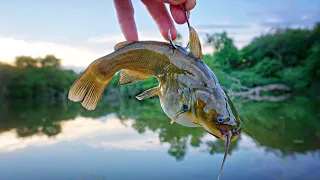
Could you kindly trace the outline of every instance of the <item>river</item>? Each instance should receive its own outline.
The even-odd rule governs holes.
[[[79,104],[70,102],[60,102],[50,103],[43,101],[14,100],[0,105],[0,180],[15,179],[111,179],[197,179],[202,180],[216,179],[222,162],[225,142],[217,139],[207,133],[201,128],[188,128],[175,123],[171,126],[169,118],[163,113],[157,98],[153,98],[148,100],[138,101],[134,99],[120,100],[102,100],[96,110],[91,112],[84,110]],[[298,96],[283,102],[256,102],[236,103],[244,128],[252,135],[254,139],[243,133],[236,141],[232,142],[221,179],[235,179],[239,180],[256,179],[291,179],[320,179],[320,128],[319,101]]]

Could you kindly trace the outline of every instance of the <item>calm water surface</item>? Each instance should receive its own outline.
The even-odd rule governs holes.
[[[181,126],[177,124],[170,125],[170,121],[162,111],[157,98],[141,102],[136,100],[103,100],[95,111],[91,112],[83,110],[79,104],[66,102],[49,104],[45,102],[20,101],[8,102],[0,105],[0,179],[69,179],[167,179],[216,179],[222,162],[225,143],[208,134],[200,128],[190,128]],[[257,145],[253,139],[243,133],[232,145],[221,179],[320,179],[320,129],[319,100],[313,100],[300,97],[296,97],[284,102],[250,102],[243,104],[237,104],[245,129],[260,142],[261,146]]]

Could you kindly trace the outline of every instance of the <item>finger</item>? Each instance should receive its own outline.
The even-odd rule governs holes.
[[[138,37],[136,25],[134,19],[134,11],[131,0],[114,0],[114,4],[117,12],[118,21],[120,25],[122,33],[124,34],[126,40],[129,40],[134,41],[138,40]]]
[[[186,20],[183,9],[179,6],[174,5],[170,5],[170,9],[172,16],[176,23],[181,24],[183,24],[187,21]],[[189,11],[194,8],[196,4],[196,0],[188,0],[185,2],[185,6],[188,14],[188,18],[190,16],[190,12]]]
[[[177,24],[184,24],[186,22],[186,18],[183,10],[180,6],[175,6],[171,5],[170,8],[171,13],[173,18]],[[187,11],[187,14],[189,18],[190,16],[190,11]]]
[[[179,5],[183,4],[186,0],[156,0],[160,2],[169,4],[174,5]]]
[[[173,40],[176,39],[177,35],[177,31],[174,25],[173,21],[170,16],[164,4],[156,1],[150,0],[142,0],[148,11],[149,12],[156,23],[163,37],[167,40],[169,40],[168,37],[168,30],[170,27],[171,35]]]
[[[185,3],[186,10],[189,11],[193,9],[196,5],[196,0],[187,0]]]
[[[186,9],[189,10],[193,9],[194,8],[196,4],[196,0],[157,0],[157,1],[165,3],[172,5],[183,5],[181,4],[185,3]]]

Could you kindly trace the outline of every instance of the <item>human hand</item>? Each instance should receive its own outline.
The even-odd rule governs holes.
[[[167,9],[166,8],[164,3],[170,4],[170,11],[173,18],[177,24],[183,24],[186,22],[186,18],[182,9],[180,5],[184,3],[187,11],[188,18],[190,14],[190,10],[194,8],[196,4],[196,0],[141,0],[156,23],[163,37],[168,41],[168,29],[170,28],[172,39],[176,39],[177,35],[177,31]],[[114,0],[114,4],[117,12],[118,21],[120,25],[122,32],[124,35],[126,40],[136,41],[138,38],[137,30],[134,18],[134,11],[131,0]]]

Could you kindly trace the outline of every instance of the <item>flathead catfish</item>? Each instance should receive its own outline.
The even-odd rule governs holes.
[[[166,42],[146,41],[127,41],[119,43],[114,47],[115,51],[110,54],[100,58],[91,63],[84,73],[75,81],[70,90],[69,95],[69,99],[76,102],[81,102],[82,106],[89,110],[94,110],[106,87],[116,72],[121,70],[119,85],[137,82],[154,76],[158,79],[159,85],[140,94],[136,98],[141,100],[158,95],[160,99],[161,106],[167,116],[171,119],[171,123],[176,122],[184,126],[193,127],[202,127],[209,133],[220,139],[226,139],[227,141],[225,156],[221,169],[221,171],[227,154],[230,141],[234,140],[240,132],[241,128],[241,122],[235,109],[231,101],[222,88],[217,78],[210,68],[206,65],[202,59],[201,45],[198,35],[194,29],[190,26],[190,53],[183,48]]]

